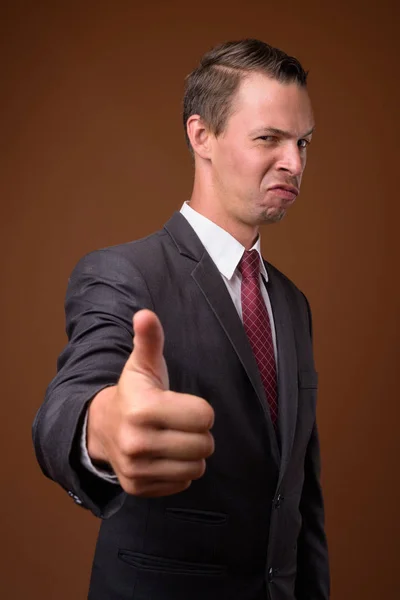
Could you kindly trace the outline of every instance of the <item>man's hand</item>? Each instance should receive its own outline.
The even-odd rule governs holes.
[[[106,388],[96,395],[89,406],[88,419],[87,442],[89,455],[94,462],[105,462],[111,465],[122,487],[127,493],[140,496],[161,496],[174,494],[188,488],[193,480],[200,478],[205,472],[205,459],[214,452],[214,441],[210,432],[214,419],[213,409],[204,399],[191,395],[169,391],[168,374],[163,354],[164,334],[159,318],[150,310],[142,310],[135,314],[133,321],[134,333],[134,349],[126,363],[117,386]]]

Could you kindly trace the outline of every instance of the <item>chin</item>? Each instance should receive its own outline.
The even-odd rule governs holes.
[[[286,209],[274,210],[269,209],[263,213],[260,220],[262,224],[268,224],[277,223],[281,221],[286,214]]]

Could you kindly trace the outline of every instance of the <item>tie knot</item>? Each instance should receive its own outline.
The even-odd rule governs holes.
[[[260,262],[258,253],[255,249],[250,251],[244,251],[243,255],[239,264],[239,269],[242,275],[242,279],[254,278],[258,279],[260,270]]]

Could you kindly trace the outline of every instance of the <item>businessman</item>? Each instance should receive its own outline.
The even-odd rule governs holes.
[[[183,115],[187,142],[194,159],[194,183],[191,197],[160,231],[140,240],[94,252],[80,260],[70,278],[66,300],[67,346],[59,358],[57,374],[36,417],[33,434],[37,458],[44,473],[59,483],[76,502],[102,518],[88,597],[93,600],[328,600],[329,572],[320,477],[320,459],[316,418],[317,377],[313,360],[311,315],[306,297],[260,254],[260,226],[280,221],[297,198],[314,129],[313,115],[306,84],[307,74],[296,59],[256,39],[222,44],[204,55],[198,67],[186,79]]]

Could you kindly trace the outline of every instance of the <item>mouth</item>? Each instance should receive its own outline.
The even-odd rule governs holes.
[[[268,191],[273,191],[275,195],[283,199],[291,201],[295,200],[299,193],[299,189],[293,186],[284,184],[278,184],[269,188],[268,187]]]

